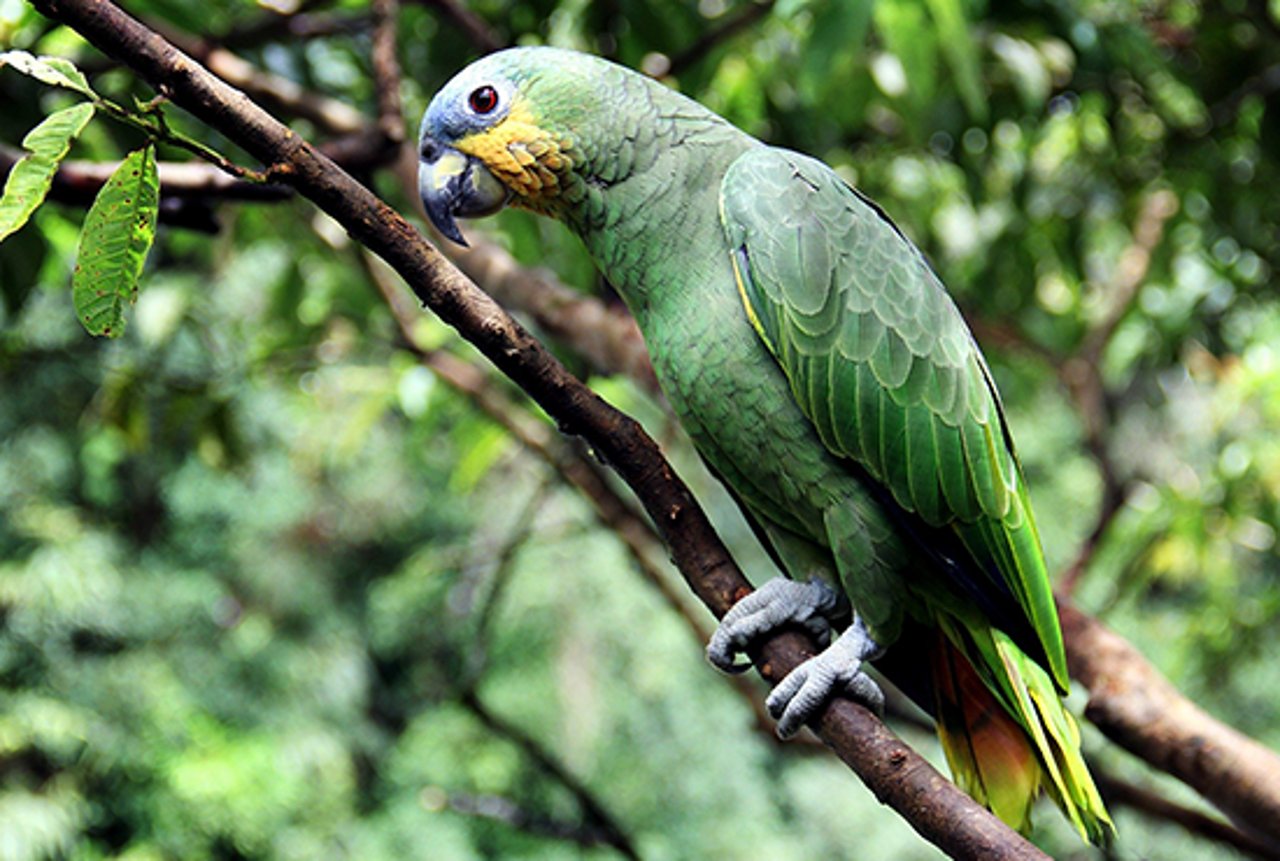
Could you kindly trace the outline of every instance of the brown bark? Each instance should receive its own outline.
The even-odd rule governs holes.
[[[1091,691],[1085,715],[1113,741],[1158,768],[1183,780],[1226,813],[1241,829],[1266,838],[1280,853],[1280,755],[1211,717],[1179,693],[1132,645],[1097,621],[1063,600],[1059,605],[1070,673]]]
[[[33,0],[35,8],[70,26],[96,46],[127,64],[177,103],[245,149],[346,228],[360,242],[390,263],[426,305],[462,334],[541,405],[566,432],[584,436],[637,493],[694,592],[719,616],[750,589],[694,499],[637,423],[612,408],[573,377],[531,336],[430,246],[407,221],[267,113],[116,6],[104,0]],[[1042,859],[1046,856],[953,786],[893,734],[871,712],[846,700],[837,700],[825,709],[818,727],[821,737],[863,778],[881,800],[897,809],[921,834],[954,857],[980,859]],[[812,654],[811,644],[798,634],[781,634],[764,643],[756,663],[773,682]]]
[[[160,162],[158,166],[162,197],[192,198],[202,200],[213,199],[271,201],[292,197],[292,190],[282,185],[258,183],[233,177],[204,162]],[[64,159],[55,173],[50,193],[54,200],[75,205],[89,205],[101,187],[119,166],[119,162],[96,162]],[[0,182],[25,153],[12,147],[0,145]]]
[[[658,593],[700,644],[705,644],[713,633],[705,616],[699,614],[666,574],[664,548],[652,525],[619,495],[588,451],[556,434],[547,423],[535,419],[500,391],[478,367],[442,351],[428,349],[417,336],[417,309],[413,307],[390,270],[366,256],[368,273],[395,318],[406,343],[424,365],[449,386],[468,397],[475,406],[506,429],[523,446],[553,468],[564,483],[578,491],[591,506],[598,522],[613,533],[628,551],[641,575]],[[751,709],[758,728],[775,744],[784,744],[774,731],[774,721],[768,714],[758,688],[744,674],[723,677]],[[799,737],[815,749],[819,746],[810,737]]]
[[[503,247],[474,235],[469,249],[450,249],[449,256],[469,278],[485,286],[486,291],[505,306],[515,308],[527,314],[549,335],[570,346],[600,372],[626,374],[652,392],[659,390],[641,334],[633,319],[623,310],[611,308],[597,298],[576,292],[551,277],[521,267]]]
[[[1262,840],[1198,810],[1178,804],[1149,789],[1121,779],[1094,768],[1094,777],[1100,791],[1113,811],[1120,807],[1127,807],[1151,817],[1175,823],[1190,833],[1228,845],[1251,857],[1274,860],[1278,854]]]
[[[401,73],[396,50],[396,28],[399,5],[398,0],[371,0],[375,24],[372,43],[371,62],[377,96],[378,126],[383,136],[389,141],[398,145],[405,141],[405,131],[400,94]]]

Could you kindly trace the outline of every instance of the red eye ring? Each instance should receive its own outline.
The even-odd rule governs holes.
[[[468,100],[470,108],[477,114],[487,114],[493,111],[498,105],[498,94],[492,86],[486,85],[478,88],[471,93]]]

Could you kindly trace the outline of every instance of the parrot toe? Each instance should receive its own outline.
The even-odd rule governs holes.
[[[722,671],[738,674],[750,667],[750,663],[737,663],[735,659],[754,641],[788,624],[798,624],[815,637],[822,647],[830,641],[831,620],[847,613],[847,604],[841,593],[819,580],[803,582],[778,576],[737,602],[722,619],[706,648],[708,659]]]
[[[880,655],[882,649],[871,637],[860,619],[855,618],[854,623],[830,646],[792,671],[772,691],[766,702],[770,714],[778,720],[777,732],[781,738],[790,738],[805,724],[818,714],[827,701],[838,695],[847,696],[879,714],[883,713],[884,695],[880,688],[861,668],[862,662]]]

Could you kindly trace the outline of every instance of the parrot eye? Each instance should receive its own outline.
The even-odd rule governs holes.
[[[470,108],[477,114],[488,114],[496,108],[498,103],[498,94],[492,86],[485,85],[478,88],[471,93],[468,100]]]

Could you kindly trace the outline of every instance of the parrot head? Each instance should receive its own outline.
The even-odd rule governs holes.
[[[608,76],[619,67],[594,57],[552,48],[514,48],[489,55],[463,69],[433,97],[421,123],[419,189],[427,215],[439,231],[454,242],[466,245],[454,218],[490,215],[509,203],[553,215],[582,197],[580,169],[585,165],[582,132],[603,107],[600,90],[609,85]]]

